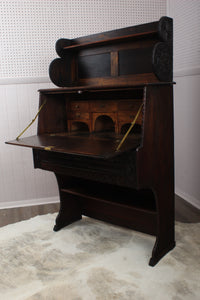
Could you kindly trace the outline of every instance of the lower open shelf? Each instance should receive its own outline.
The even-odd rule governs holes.
[[[153,193],[150,191],[138,191],[130,189],[125,189],[110,185],[102,185],[98,183],[94,183],[83,181],[79,181],[78,184],[71,184],[67,187],[61,189],[62,197],[67,202],[68,200],[76,202],[80,208],[81,214],[114,224],[130,228],[153,235],[156,235],[157,221],[157,215]]]

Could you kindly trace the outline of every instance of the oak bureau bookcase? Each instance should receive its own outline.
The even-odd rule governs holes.
[[[54,229],[56,231],[73,222],[80,219],[84,215],[156,236],[156,241],[149,264],[153,266],[169,251],[175,246],[174,233],[174,174],[173,117],[173,27],[172,18],[162,17],[159,21],[106,32],[73,39],[59,39],[56,44],[56,50],[59,57],[52,61],[49,68],[49,74],[52,81],[58,88],[40,90],[38,125],[37,135],[24,138],[22,137],[7,143],[33,148],[34,167],[54,172],[57,179],[60,196],[60,209]]]

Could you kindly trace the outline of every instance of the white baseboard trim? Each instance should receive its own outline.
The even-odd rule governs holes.
[[[200,198],[199,200],[190,195],[189,195],[186,193],[176,188],[175,193],[186,201],[191,204],[198,209],[200,209]]]
[[[41,83],[51,83],[51,81],[49,77],[20,77],[18,78],[0,78],[0,85],[7,85],[24,84]]]
[[[39,205],[50,204],[54,203],[58,203],[59,201],[59,197],[57,196],[53,197],[45,198],[33,199],[20,201],[6,202],[0,202],[0,209],[14,208],[21,207],[25,207]]]
[[[59,197],[60,196],[54,196],[56,197],[43,198],[26,200],[9,202],[0,202],[0,209],[15,208],[19,207],[23,207],[39,205],[51,204],[60,202]],[[175,193],[186,201],[194,206],[199,209],[200,209],[200,200],[197,199],[193,197],[178,189],[177,190],[176,188]]]

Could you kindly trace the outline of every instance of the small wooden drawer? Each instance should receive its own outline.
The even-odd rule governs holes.
[[[73,120],[89,120],[90,116],[91,115],[87,112],[86,112],[72,111],[74,112],[69,112],[68,115],[68,119]]]
[[[125,110],[128,111],[135,111],[133,112],[137,111],[142,103],[142,101],[140,100],[126,100],[124,101],[119,101],[118,104],[118,110],[121,111]]]
[[[116,102],[112,101],[94,101],[92,102],[91,103],[91,111],[94,112],[115,112],[117,110],[117,106]]]
[[[120,111],[122,112],[118,112],[118,119],[120,122],[124,122],[131,123],[134,119],[136,115],[137,112],[132,112],[124,111]],[[139,115],[137,120],[136,123],[141,123],[142,121],[142,113],[139,114],[141,115]]]
[[[86,111],[86,113],[89,109],[89,105],[88,101],[72,101],[70,104],[70,110],[73,111],[84,111],[82,112]]]

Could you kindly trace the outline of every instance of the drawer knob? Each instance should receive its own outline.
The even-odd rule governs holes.
[[[79,107],[78,103],[77,105],[76,103],[75,108],[78,109]]]

